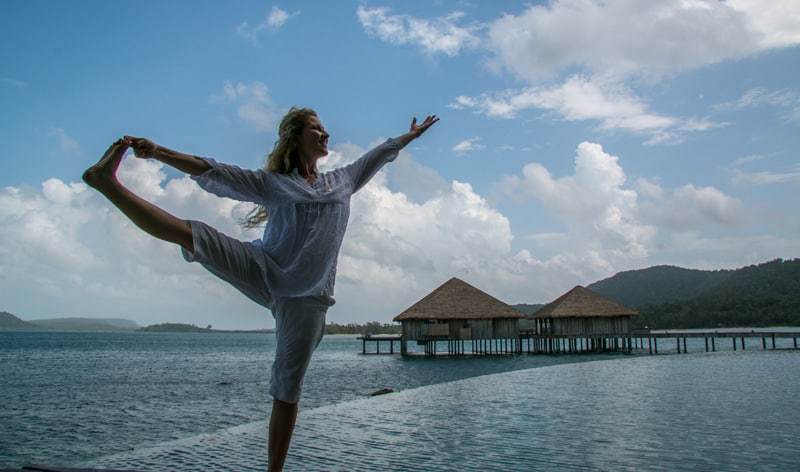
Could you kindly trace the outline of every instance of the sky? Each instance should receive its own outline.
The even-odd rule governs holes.
[[[292,105],[313,107],[330,133],[331,154],[320,163],[323,171],[345,164],[383,140],[406,132],[413,116],[437,115],[442,119],[353,197],[349,226],[339,258],[335,300],[328,322],[388,321],[448,279],[456,276],[508,303],[547,303],[577,284],[586,285],[622,271],[664,264],[703,269],[736,268],[777,258],[792,259],[800,254],[800,1],[712,0],[554,0],[545,2],[385,1],[289,2],[237,1],[48,2],[11,0],[0,5],[0,141],[0,309],[26,319],[72,316],[129,318],[143,324],[178,322],[228,329],[274,328],[272,315],[182,256],[178,248],[145,235],[79,178],[113,141],[125,134],[146,137],[168,148],[258,169],[276,141],[278,120]],[[260,238],[260,230],[245,231],[236,223],[251,206],[207,194],[184,175],[157,162],[126,157],[119,179],[139,195],[183,218],[199,219],[243,241]]]

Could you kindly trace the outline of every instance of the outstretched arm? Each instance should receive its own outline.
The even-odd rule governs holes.
[[[182,153],[156,144],[148,139],[130,136],[125,136],[123,139],[133,148],[136,156],[140,158],[152,158],[160,161],[190,175],[197,176],[209,170],[212,167],[204,160],[192,155]]]
[[[352,182],[352,192],[354,193],[366,184],[380,169],[383,165],[394,160],[401,149],[425,132],[427,129],[440,119],[434,115],[430,115],[418,126],[414,116],[409,132],[395,138],[391,138],[382,144],[369,151],[356,161],[343,168],[344,172],[348,175]]]
[[[134,150],[135,155],[140,158],[153,158],[188,174],[205,190],[218,196],[256,203],[267,206],[280,204],[290,198],[285,187],[285,183],[276,179],[274,174],[261,170],[255,170],[243,169],[234,165],[220,163],[210,158],[203,158],[178,152],[156,144],[145,138],[126,136],[124,138]]]
[[[421,135],[435,123],[439,121],[439,118],[435,115],[428,115],[421,125],[417,125],[416,117],[413,117],[409,132],[406,133],[394,139],[400,142],[403,147]]]

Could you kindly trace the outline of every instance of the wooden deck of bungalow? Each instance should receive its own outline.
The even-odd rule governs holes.
[[[402,339],[400,335],[368,335],[357,337],[357,339],[362,341],[362,354],[395,354],[394,345],[395,342],[401,343]],[[367,352],[367,342],[375,343],[375,352]],[[381,352],[381,342],[385,342],[389,343],[389,347],[388,352],[384,347],[384,353]]]

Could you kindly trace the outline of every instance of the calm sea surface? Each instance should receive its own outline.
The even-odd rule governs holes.
[[[327,336],[314,356],[304,390],[293,465],[300,468],[349,470],[350,466],[330,458],[346,450],[383,468],[402,470],[405,459],[420,470],[447,470],[459,456],[465,459],[458,468],[478,470],[495,462],[500,469],[528,470],[529,460],[556,460],[567,469],[642,468],[667,463],[663,470],[690,469],[699,464],[704,470],[731,469],[740,454],[769,470],[790,470],[800,459],[800,408],[800,351],[755,351],[704,353],[703,340],[689,340],[690,355],[631,356],[619,355],[508,356],[504,358],[402,359],[398,356],[360,356],[361,343],[351,336]],[[267,418],[271,401],[266,393],[275,337],[265,334],[115,333],[13,333],[0,334],[0,466],[17,466],[29,462],[71,464],[96,461],[105,464],[104,457],[150,457],[156,461],[158,453],[138,454],[143,448],[170,449],[165,445],[178,440],[197,445],[197,436],[209,432],[220,444],[236,430],[235,449],[250,445],[263,452],[264,425],[248,426]],[[386,386],[403,392],[365,400],[368,393]],[[445,383],[477,376],[546,366],[551,367]],[[712,446],[686,453],[695,442],[694,435]],[[521,439],[530,436],[530,450],[520,452]],[[256,471],[259,463],[250,449],[250,463]],[[778,348],[792,346],[790,340],[779,340]],[[370,468],[365,461],[351,468]],[[367,449],[357,450],[366,438]],[[159,470],[155,461],[148,470]],[[385,419],[373,424],[369,418]]]

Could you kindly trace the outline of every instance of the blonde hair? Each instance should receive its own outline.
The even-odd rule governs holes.
[[[267,171],[286,174],[291,172],[295,168],[299,167],[299,157],[298,153],[300,136],[307,123],[308,117],[318,115],[313,109],[292,107],[281,120],[279,127],[279,138],[276,142],[272,151],[268,156],[263,169]],[[242,223],[246,229],[255,228],[268,220],[268,210],[263,206],[258,206],[247,214]]]

